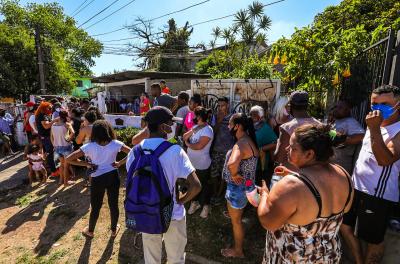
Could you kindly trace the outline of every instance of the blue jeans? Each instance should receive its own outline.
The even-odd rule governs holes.
[[[72,145],[67,145],[69,146],[56,146],[54,147],[55,159],[58,159],[60,157],[66,157],[70,154],[72,153]]]
[[[225,197],[230,204],[231,207],[235,209],[242,209],[246,207],[248,201],[246,195],[245,191],[245,187],[243,184],[239,185],[238,185],[228,182],[227,184],[227,188]]]

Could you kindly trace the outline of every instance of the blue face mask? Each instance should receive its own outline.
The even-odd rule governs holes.
[[[396,106],[394,107],[389,106],[391,105],[381,104],[373,104],[371,107],[372,110],[374,111],[379,110],[381,113],[384,120],[388,119],[389,118],[394,114],[396,110]]]

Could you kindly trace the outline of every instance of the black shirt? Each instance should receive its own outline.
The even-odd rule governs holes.
[[[43,137],[50,137],[50,134],[51,128],[47,129],[44,128],[42,124],[42,121],[49,121],[50,123],[51,119],[50,116],[46,115],[42,113],[40,113],[35,119],[36,123],[37,131],[38,129],[38,134]]]

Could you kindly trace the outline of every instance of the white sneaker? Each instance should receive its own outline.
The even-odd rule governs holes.
[[[191,202],[190,209],[189,207],[188,214],[190,215],[194,214],[197,210],[201,208],[200,204],[196,201],[192,201],[194,202]]]
[[[200,217],[205,219],[206,217],[207,219],[210,209],[208,205],[204,205],[202,210],[200,214]]]

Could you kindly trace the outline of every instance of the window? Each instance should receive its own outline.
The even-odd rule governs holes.
[[[77,87],[83,87],[83,83],[82,80],[78,80],[76,81],[77,83]]]

